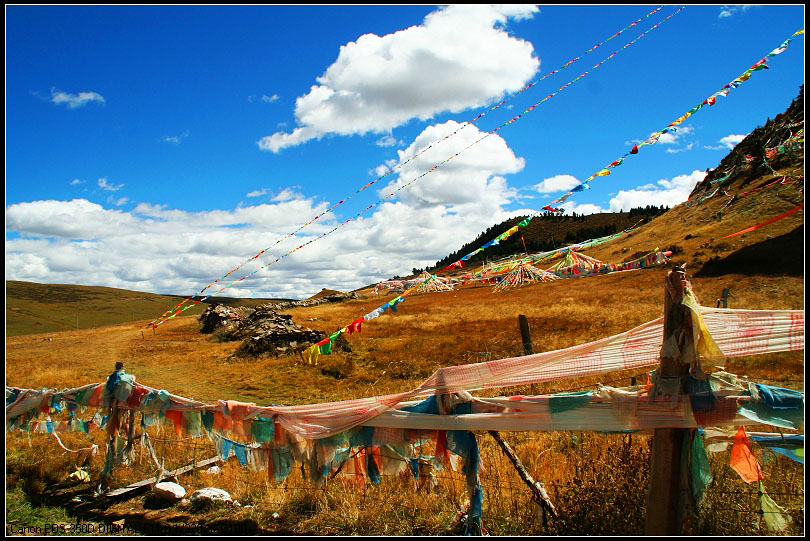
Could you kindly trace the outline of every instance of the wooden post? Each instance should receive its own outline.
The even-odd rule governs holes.
[[[525,315],[519,315],[519,324],[524,352],[524,355],[529,355],[533,354],[533,351],[528,321]]]
[[[689,435],[689,429],[673,428],[659,428],[654,430],[645,526],[645,535],[672,536],[681,536],[683,514],[688,488],[684,483],[688,472],[682,471],[682,454],[685,440]],[[676,266],[667,276],[666,281],[663,344],[653,400],[677,399],[684,391],[683,378],[688,374],[692,359],[697,355],[692,331],[690,311],[681,303],[685,288],[692,288],[684,269]]]
[[[113,460],[115,456],[114,449],[120,421],[120,415],[121,411],[118,406],[118,400],[114,395],[110,399],[106,429],[108,437],[107,460]],[[105,491],[108,485],[110,471],[109,473],[102,473],[99,485],[99,491]],[[113,374],[110,377],[117,372],[124,372],[124,364],[121,362],[116,362]],[[114,465],[114,462],[109,463]]]
[[[636,376],[632,376],[631,379],[631,386],[634,387],[637,385],[637,381]],[[632,445],[632,433],[628,435],[628,450]]]
[[[513,465],[521,478],[534,494],[534,499],[538,506],[542,509],[544,526],[546,526],[546,512],[550,513],[552,517],[558,518],[557,512],[545,489],[545,484],[541,481],[535,481],[506,441],[502,439],[497,431],[489,431],[489,434],[494,438],[501,448],[504,453]]]
[[[521,314],[518,317],[524,355],[529,355],[533,354],[532,344],[529,325],[526,316]],[[533,395],[537,394],[537,385],[531,384],[529,392]]]

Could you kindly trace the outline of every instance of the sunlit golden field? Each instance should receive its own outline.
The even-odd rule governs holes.
[[[347,399],[412,389],[440,366],[484,361],[522,354],[517,315],[528,316],[534,352],[554,350],[616,334],[662,315],[664,268],[540,284],[493,294],[488,287],[411,296],[394,312],[365,323],[361,333],[349,337],[350,351],[320,357],[318,366],[305,364],[300,357],[232,358],[238,343],[219,343],[210,335],[202,335],[195,317],[179,318],[142,334],[143,323],[7,339],[7,385],[60,389],[104,380],[118,360],[143,384],[207,402],[229,399],[266,404],[296,404]],[[641,533],[643,525],[650,438],[576,433],[518,433],[505,435],[534,477],[544,481],[562,517],[543,526],[532,507],[528,490],[485,432],[477,435],[482,451],[482,481],[485,486],[484,526],[491,533]],[[219,477],[197,472],[179,478],[186,488],[214,485],[229,491],[246,506],[235,513],[257,527],[274,531],[383,534],[446,533],[466,497],[463,478],[457,473],[439,472],[439,492],[427,496],[407,479],[385,479],[381,485],[348,484],[339,478],[320,488],[294,474],[279,487],[262,475],[229,463]],[[711,305],[725,286],[733,288],[732,308],[800,309],[803,305],[803,278],[726,276],[694,280],[697,296]],[[61,451],[48,435],[25,435],[9,433],[7,459],[12,472],[6,482],[18,480],[20,468],[37,471],[40,481],[62,481],[80,458]],[[700,508],[723,519],[718,523],[693,517],[689,527],[707,533],[759,532],[755,514],[727,510],[729,492],[752,492],[728,466],[728,452],[713,458],[717,489]],[[766,383],[803,389],[803,358],[799,353],[730,359],[726,370]],[[290,311],[297,323],[330,333],[390,299],[362,291],[363,299]],[[801,507],[801,467],[780,456],[765,465],[769,493],[798,518]],[[213,447],[205,437],[179,443],[169,427],[159,433],[155,451],[173,468],[213,455]],[[530,391],[544,393],[592,388],[598,383],[629,385],[631,376],[647,381],[641,372],[545,383]],[[154,464],[144,455],[135,466],[116,470],[113,483],[118,487],[153,475]],[[160,511],[164,517],[179,513],[209,520],[233,516],[234,510],[214,509],[198,515],[180,508]],[[69,432],[61,438],[69,448],[87,447],[89,438]],[[112,507],[117,512],[132,508],[152,515],[134,500]],[[91,471],[97,474],[103,465],[102,455],[92,460]],[[531,389],[512,388],[489,394],[521,394]],[[104,448],[104,431],[98,431],[91,439]]]
[[[333,401],[411,390],[441,366],[465,364],[521,355],[523,351],[517,316],[528,317],[534,352],[551,351],[618,334],[662,315],[666,267],[532,285],[494,293],[489,286],[466,287],[450,292],[410,295],[392,311],[363,324],[362,331],[348,337],[349,350],[320,357],[317,365],[306,364],[300,356],[246,358],[233,356],[240,343],[220,343],[215,335],[201,335],[196,316],[179,317],[153,330],[143,330],[148,320],[84,330],[6,337],[6,385],[27,388],[67,388],[104,381],[119,360],[141,384],[210,403],[222,400],[288,405]],[[452,525],[458,510],[465,509],[467,493],[461,473],[437,471],[437,489],[419,488],[411,477],[385,477],[380,485],[338,477],[318,487],[295,472],[280,485],[231,461],[218,476],[198,471],[177,478],[189,490],[212,485],[229,491],[243,506],[201,509],[183,504],[163,508],[142,495],[120,503],[87,504],[75,511],[85,520],[202,521],[215,533],[238,527],[244,532],[391,535],[447,534],[457,532]],[[486,432],[476,433],[482,456],[480,475],[484,488],[483,526],[491,535],[560,534],[568,535],[641,534],[644,530],[651,437],[561,432],[503,434],[535,479],[543,481],[560,516],[544,525],[525,485]],[[777,257],[770,239],[796,231],[803,223],[803,211],[765,228],[720,242],[718,238],[779,214],[804,197],[796,188],[782,190],[780,198],[764,197],[721,213],[713,202],[692,209],[679,206],[627,236],[585,253],[606,262],[621,262],[637,252],[679,248],[672,261],[687,264],[700,303],[712,307],[725,287],[731,290],[730,308],[752,309],[804,309],[804,274],[786,274],[768,264]],[[7,522],[23,503],[61,505],[67,500],[52,496],[54,487],[70,485],[67,477],[88,455],[63,452],[50,435],[11,433],[7,435],[7,491],[26,498],[7,499]],[[755,485],[746,485],[729,466],[729,451],[711,455],[714,480],[701,507],[688,510],[684,533],[707,535],[764,535]],[[793,517],[788,533],[803,534],[804,466],[754,447],[763,468],[767,493]],[[725,370],[763,383],[804,390],[804,353],[782,353],[729,359]],[[392,299],[365,289],[357,300],[286,310],[297,324],[331,333]],[[168,424],[154,436],[155,450],[169,470],[214,455],[213,444],[206,438],[177,437]],[[507,388],[473,394],[505,395],[593,389],[598,384],[629,385],[633,376],[646,383],[646,372],[638,371],[550,382],[530,388]],[[700,269],[711,257],[720,260],[753,245],[762,272],[734,272],[733,267],[718,276],[701,276]],[[121,486],[155,475],[155,465],[142,448],[134,465],[115,469],[112,486]],[[96,430],[90,437],[69,432],[60,437],[69,449],[86,448],[92,441],[105,448],[105,432]],[[91,477],[97,480],[104,463],[103,452],[89,461]],[[792,246],[790,253],[803,255],[803,246]],[[773,431],[772,427],[754,427],[750,430]],[[88,484],[70,490],[89,490]]]

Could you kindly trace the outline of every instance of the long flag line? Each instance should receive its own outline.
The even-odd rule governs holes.
[[[749,79],[753,72],[769,68],[766,62],[768,58],[780,54],[786,50],[790,42],[800,35],[804,35],[804,28],[793,34],[778,47],[771,52],[729,83],[670,124],[662,130],[653,134],[645,141],[634,146],[631,150],[596,173],[592,175],[559,198],[548,204],[543,210],[556,211],[551,205],[557,205],[567,200],[573,193],[589,189],[589,184],[592,179],[601,176],[606,176],[611,173],[611,169],[620,166],[627,157],[637,153],[641,147],[648,145],[655,144],[663,134],[676,131],[680,124],[705,105],[713,106],[719,96],[727,97],[730,91]]]
[[[731,88],[735,88],[747,80],[753,72],[768,68],[766,62],[768,58],[780,54],[786,50],[789,43],[799,35],[804,33],[803,29],[796,32],[770,53],[730,83],[679,118],[662,131],[655,133],[646,141],[636,146],[621,158],[613,162],[606,168],[586,179],[585,183],[579,185],[554,202],[542,209],[546,211],[556,211],[550,205],[565,201],[572,193],[582,190],[584,185],[597,176],[606,176],[610,174],[609,168],[619,166],[627,156],[638,153],[638,147],[653,144],[667,131],[671,131],[704,105],[714,105],[717,96],[727,96]],[[360,324],[369,318],[369,313],[364,318],[358,319],[350,325],[339,330],[307,350],[306,357],[310,363],[316,359],[318,354],[326,354],[331,352],[332,343],[337,336],[343,332],[351,333],[360,330]],[[510,236],[529,223],[536,213],[464,257],[439,272],[454,268],[461,268],[464,261],[490,246],[497,244],[502,240]],[[432,276],[414,286],[382,307],[371,313],[379,315],[389,307],[396,312],[396,304],[403,301],[403,297],[436,276]],[[803,208],[802,204],[778,216],[760,224],[725,237],[727,238],[751,231],[779,220],[794,213]]]
[[[278,262],[297,251],[343,227],[379,204],[391,198],[399,192],[447,163],[464,152],[500,130],[516,121],[556,95],[569,86],[589,74],[590,70],[583,73],[554,92],[533,105],[518,115],[478,139],[463,149],[457,152],[410,181],[402,185],[391,193],[365,208],[361,212],[330,230],[285,253],[279,257],[237,280],[226,285],[215,292],[182,308],[181,306],[192,299],[194,295],[188,298],[146,326],[147,327],[156,327],[175,317],[188,309],[233,286],[262,270]],[[686,8],[683,6],[659,22],[595,65],[592,69],[596,69],[625,49],[634,44],[665,22]]]
[[[780,220],[798,211],[803,209],[805,203],[802,203],[797,206],[775,217],[756,225],[749,227],[737,232],[720,238],[720,240],[725,239],[750,232],[762,227],[770,224]]]
[[[570,60],[557,69],[546,74],[477,116],[446,136],[426,146],[409,159],[400,163],[381,176],[358,189],[355,193],[339,201],[294,231],[277,240],[270,246],[262,250],[254,256],[241,263],[236,267],[218,279],[206,286],[196,294],[186,298],[177,305],[171,308],[150,323],[147,328],[190,301],[196,296],[200,296],[207,290],[237,271],[245,265],[257,259],[269,250],[291,237],[376,183],[390,175],[407,164],[413,161],[428,150],[452,137],[468,126],[476,122],[489,113],[501,107],[514,98],[552,75],[559,72],[598,48],[662,9],[662,5],[589,49],[584,53]]]

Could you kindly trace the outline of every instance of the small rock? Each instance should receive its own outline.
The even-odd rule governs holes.
[[[212,466],[206,470],[206,473],[211,474],[218,474],[222,471],[221,470],[217,465],[214,465]]]
[[[190,498],[192,501],[200,499],[215,501],[221,501],[229,503],[233,501],[229,493],[221,489],[213,487],[206,487],[198,490],[193,493]]]
[[[161,482],[154,485],[153,492],[156,497],[167,500],[180,500],[185,496],[186,492],[182,486],[173,482]]]

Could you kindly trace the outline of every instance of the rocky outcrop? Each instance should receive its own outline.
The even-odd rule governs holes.
[[[218,339],[225,341],[243,341],[236,353],[237,356],[257,356],[266,353],[276,356],[292,354],[320,341],[327,336],[324,332],[302,327],[294,323],[291,315],[281,314],[276,311],[277,305],[268,304],[250,308],[242,307],[234,308],[221,305],[208,307],[201,315],[199,320],[202,325],[201,333],[216,333]]]
[[[286,301],[275,304],[273,308],[280,310],[297,307],[307,307],[327,303],[341,302],[347,300],[360,298],[357,293],[353,292],[349,293],[334,292],[326,295],[314,297],[306,300],[298,301]]]

